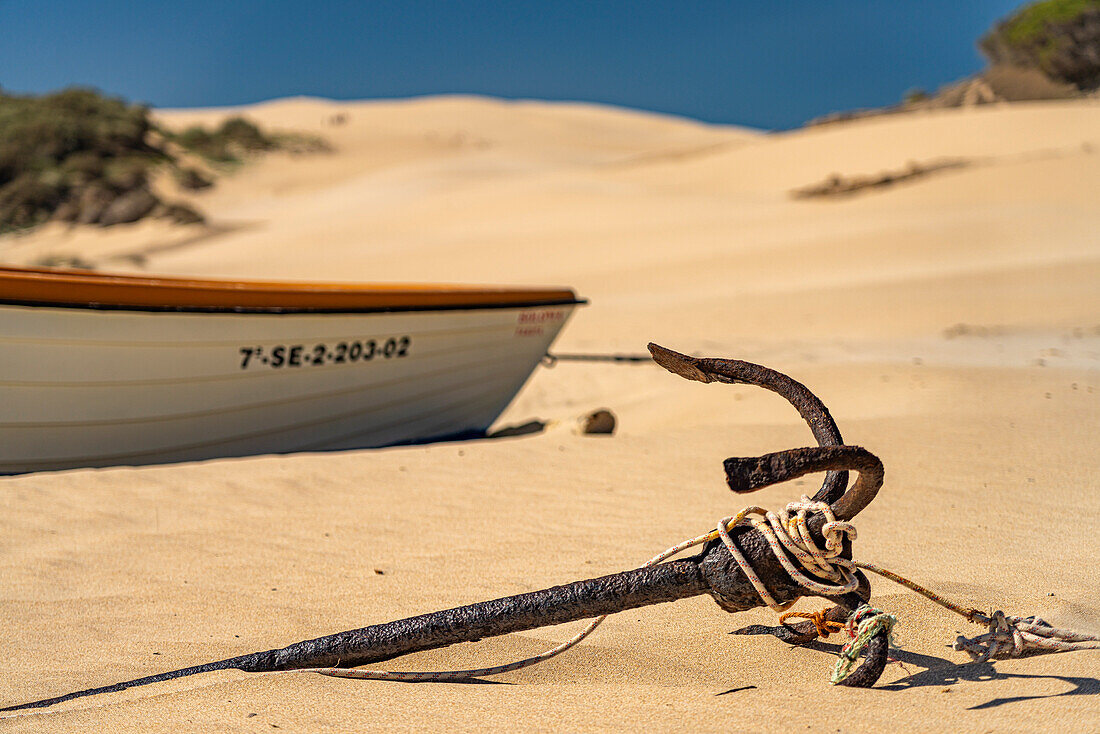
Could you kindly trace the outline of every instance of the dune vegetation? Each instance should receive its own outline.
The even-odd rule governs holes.
[[[1055,81],[1073,84],[1082,89],[1095,88],[1100,82],[1100,0],[1044,0],[1024,6],[995,26],[980,42],[980,48],[993,63],[1028,68],[1036,68]]]
[[[212,185],[214,175],[258,153],[280,149],[299,151],[324,149],[323,140],[295,135],[270,135],[245,118],[231,117],[212,129],[194,125],[176,133],[154,123],[147,107],[86,89],[73,88],[39,96],[0,93],[0,234],[32,228],[51,219],[78,224],[108,226],[160,215],[181,223],[201,222],[203,217],[193,206],[180,201],[166,201],[155,189],[152,182],[157,171],[169,170],[183,190],[198,190]]]

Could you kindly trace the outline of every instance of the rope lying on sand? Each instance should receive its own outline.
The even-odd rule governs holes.
[[[1100,649],[1100,636],[1084,634],[1053,627],[1038,617],[1023,618],[1007,615],[998,610],[987,620],[988,632],[970,639],[960,635],[953,646],[955,650],[965,650],[975,662],[983,662],[991,658],[1000,659],[1019,656],[1030,652],[1043,651],[1061,652],[1088,649]]]
[[[856,567],[881,575],[922,595],[939,605],[964,617],[970,622],[987,625],[988,629],[986,633],[970,638],[960,635],[953,645],[955,650],[968,652],[973,662],[984,662],[990,659],[1005,659],[1038,652],[1065,652],[1088,649],[1100,649],[1100,635],[1092,635],[1054,627],[1037,617],[1022,617],[1006,615],[999,610],[988,616],[978,610],[957,605],[915,582],[874,564],[863,562],[853,562]]]

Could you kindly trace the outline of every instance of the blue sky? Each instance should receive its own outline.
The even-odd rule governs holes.
[[[353,99],[444,93],[475,93],[509,97],[594,101],[764,128],[788,128],[830,111],[893,103],[913,86],[932,89],[983,67],[974,42],[992,23],[1020,4],[1017,0],[821,0],[630,2],[624,0],[493,2],[426,0],[383,1],[191,0],[187,2],[0,0],[0,88],[16,92],[41,92],[79,83],[161,107],[239,104],[298,94]]]

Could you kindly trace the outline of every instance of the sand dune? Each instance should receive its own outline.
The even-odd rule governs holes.
[[[1100,633],[1100,593],[1087,564],[1097,553],[1100,399],[1100,103],[1084,101],[947,110],[771,134],[595,106],[448,97],[352,104],[296,98],[233,110],[161,111],[163,121],[182,126],[242,112],[268,126],[324,134],[337,152],[304,158],[277,153],[245,167],[195,199],[215,227],[170,229],[156,222],[89,232],[52,227],[0,243],[0,261],[27,262],[53,254],[78,254],[104,268],[207,276],[569,284],[592,301],[564,331],[559,351],[641,351],[651,339],[688,352],[752,359],[789,372],[823,396],[847,439],[882,456],[888,480],[878,500],[860,516],[856,556],[885,564],[968,603]],[[725,491],[720,461],[810,443],[796,413],[770,393],[741,387],[687,383],[651,366],[562,365],[537,372],[500,422],[562,421],[539,435],[462,444],[7,477],[0,480],[1,705],[140,676],[444,607],[620,570],[712,525],[747,502]],[[333,680],[307,675],[210,674],[64,704],[55,713],[0,720],[0,730],[350,731],[368,729],[704,729],[880,731],[897,728],[964,731],[1090,730],[1100,723],[1100,651],[967,666],[949,643],[978,629],[886,581],[874,581],[876,603],[898,615],[901,650],[874,691],[828,687],[834,646],[795,650],[770,639],[727,635],[738,626],[775,619],[766,609],[730,617],[704,598],[619,615],[582,646],[542,666],[500,677],[507,685],[407,685]],[[417,655],[394,669],[470,666],[532,654],[573,634],[575,624]],[[864,175],[944,158],[965,158],[969,166],[839,200],[795,200],[789,191],[833,174]],[[616,437],[582,437],[568,431],[568,419],[603,405],[621,418]],[[765,490],[750,501],[775,507],[814,487],[811,480]]]

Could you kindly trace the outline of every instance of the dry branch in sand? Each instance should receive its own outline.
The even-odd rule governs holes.
[[[958,169],[971,165],[970,161],[959,158],[934,161],[926,163],[910,162],[904,169],[888,171],[870,175],[843,176],[839,174],[833,174],[821,182],[795,189],[790,192],[793,198],[808,198],[850,195],[863,190],[885,188],[901,182],[910,181],[944,171]]]

